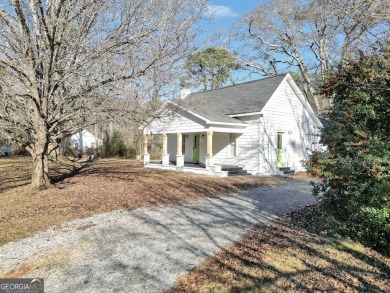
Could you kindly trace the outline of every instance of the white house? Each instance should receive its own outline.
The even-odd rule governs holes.
[[[98,147],[102,145],[103,141],[95,136],[91,133],[86,130],[82,130],[77,133],[71,136],[71,139],[72,145],[76,150],[83,151],[89,148],[94,148]]]
[[[144,163],[146,167],[162,168],[209,174],[223,177],[227,176],[229,168],[223,166],[237,166],[254,175],[271,175],[304,170],[301,161],[307,158],[311,151],[318,146],[318,131],[323,126],[306,98],[295,83],[290,74],[283,74],[277,76],[208,91],[190,94],[176,102],[168,101],[163,107],[160,117],[152,120],[144,129]],[[148,136],[157,134],[163,136],[163,156],[161,165],[150,163],[150,157],[147,151]]]

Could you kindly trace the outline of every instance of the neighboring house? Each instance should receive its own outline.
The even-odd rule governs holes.
[[[318,133],[322,125],[306,98],[293,80],[289,73],[277,76],[208,91],[190,94],[176,102],[170,101],[164,104],[160,117],[152,120],[144,129],[145,141],[145,151],[144,162],[146,167],[155,167],[200,172],[198,168],[190,168],[190,164],[184,163],[197,163],[204,164],[203,173],[220,176],[227,176],[223,166],[238,166],[252,174],[263,175],[281,174],[288,169],[300,171],[304,170],[301,161],[307,159],[311,151],[318,147]],[[147,152],[147,139],[150,134],[163,134],[163,152],[162,165],[151,164]]]
[[[98,147],[102,145],[103,141],[95,136],[91,133],[85,130],[82,130],[77,133],[71,136],[71,141],[72,145],[75,149],[79,151],[83,151],[90,148],[94,148]]]

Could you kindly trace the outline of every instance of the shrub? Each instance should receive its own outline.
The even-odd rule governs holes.
[[[134,158],[135,156],[135,149],[131,147],[126,144],[123,135],[121,134],[122,133],[115,131],[111,137],[107,135],[103,140],[102,153],[104,157],[115,157],[130,158]]]
[[[320,205],[332,218],[334,223],[340,232],[390,255],[390,132],[390,90],[390,79],[389,52],[386,48],[371,56],[363,56],[357,61],[351,62],[328,77],[323,86],[323,93],[333,99],[333,105],[329,114],[330,124],[324,128],[321,143],[328,145],[328,151],[323,153],[315,152],[305,164],[310,174],[317,175],[321,179],[321,183],[314,183],[314,194],[321,199]]]

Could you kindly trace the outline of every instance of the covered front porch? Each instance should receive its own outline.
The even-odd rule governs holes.
[[[223,158],[234,157],[236,154],[236,139],[242,130],[232,130],[236,132],[234,133],[226,130],[226,132],[206,131],[202,132],[168,133],[165,132],[161,134],[162,138],[162,157],[159,163],[150,161],[150,155],[148,152],[148,144],[150,140],[150,134],[144,134],[144,166],[150,168],[157,168],[169,170],[173,170],[223,177],[229,176],[229,170],[223,170]]]

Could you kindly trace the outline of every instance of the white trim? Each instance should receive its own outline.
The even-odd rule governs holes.
[[[211,121],[204,117],[189,110],[179,105],[178,105],[171,101],[167,101],[167,103],[171,104],[180,109],[204,121],[205,121],[208,125]],[[178,114],[181,114],[179,113],[175,112]]]
[[[211,131],[223,133],[236,133],[240,134],[245,133],[245,129],[243,128],[239,129],[231,128],[215,127],[210,127],[205,131]]]
[[[149,125],[154,119],[155,121],[156,117],[152,117],[148,119],[137,128],[140,130],[145,130],[143,129],[147,127],[147,125]],[[155,115],[163,113],[166,110],[164,109],[166,106],[170,101],[165,101],[167,102],[164,102],[162,106],[161,105],[160,109],[155,112]]]
[[[163,133],[170,134],[183,133],[187,134],[198,133],[206,133],[207,131],[211,131],[223,133],[236,133],[240,134],[245,133],[245,129],[243,128],[240,129],[227,127],[226,128],[222,127],[210,127],[208,128],[191,130],[187,130],[183,132],[179,132],[176,130],[169,131],[165,130],[162,132],[154,132],[152,133],[158,135]],[[150,134],[150,132],[148,132],[144,134]]]
[[[285,77],[281,83],[278,86],[267,102],[264,106],[262,110],[266,109],[268,103],[272,100],[273,96],[277,93],[279,89],[282,85],[284,81],[288,81],[287,82],[290,86],[298,98],[301,103],[305,108],[308,112],[311,117],[316,124],[317,127],[323,127],[323,125],[318,118],[310,104],[305,96],[296,84],[290,74],[291,73],[287,73]]]
[[[215,122],[210,122],[212,123],[207,123],[205,124],[212,125],[224,125],[233,126],[246,127],[247,125],[243,123],[231,123]]]
[[[306,109],[315,123],[318,124],[315,126],[319,127],[323,127],[323,125],[315,113],[314,110],[310,104],[305,96],[296,84],[290,74],[288,73],[285,78],[289,85],[290,85],[294,92],[297,96],[302,104]]]
[[[234,114],[230,114],[226,115],[229,116],[233,118],[234,117],[252,116],[256,115],[260,115],[263,113],[261,112],[250,112],[246,113]]]

